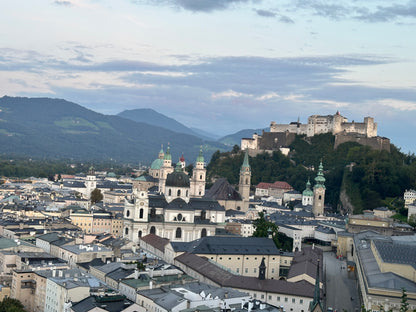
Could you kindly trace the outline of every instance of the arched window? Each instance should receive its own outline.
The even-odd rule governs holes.
[[[180,227],[179,226],[176,230],[176,234],[175,237],[177,238],[181,238],[182,234],[182,231]]]
[[[131,211],[127,210],[126,215],[126,217],[129,217],[130,216],[130,212]]]
[[[150,215],[152,218],[156,216],[156,208],[154,207],[152,207],[150,213]]]
[[[150,230],[150,234],[156,234],[156,230],[155,226],[152,226]]]
[[[201,238],[204,237],[208,236],[207,235],[207,231],[204,227],[201,231]]]
[[[245,184],[248,184],[248,179],[246,179],[245,182]]]
[[[186,192],[186,197],[188,197],[188,189]]]
[[[169,189],[168,194],[170,197],[172,195],[171,192],[172,194],[171,189]]]
[[[142,207],[139,212],[139,218],[142,219],[143,217],[144,211]]]
[[[128,228],[125,228],[125,233],[127,236],[129,232]]]
[[[204,220],[206,219],[206,211],[201,211],[201,219]]]
[[[200,174],[200,180],[204,179],[203,178],[202,174],[201,176]]]
[[[141,238],[142,236],[142,231],[138,231],[138,237]]]
[[[177,196],[181,196],[181,190],[178,190],[177,192]]]

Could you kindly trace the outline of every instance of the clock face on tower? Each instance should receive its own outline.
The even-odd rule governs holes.
[[[140,206],[144,206],[144,202],[140,202],[139,204]]]

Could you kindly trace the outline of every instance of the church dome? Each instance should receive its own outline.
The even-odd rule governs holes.
[[[182,171],[175,171],[167,175],[166,182],[166,187],[170,186],[171,187],[190,187],[190,181],[189,176]]]
[[[161,168],[163,164],[163,159],[156,159],[152,162],[151,167],[151,169],[157,170]]]
[[[311,189],[311,185],[309,179],[306,184],[306,189],[303,191],[302,195],[305,196],[313,196],[313,191]]]

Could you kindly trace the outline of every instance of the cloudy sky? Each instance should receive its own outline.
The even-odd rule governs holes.
[[[267,127],[272,120],[278,123],[287,123],[299,119],[304,123],[311,114],[332,115],[338,110],[351,121],[361,122],[365,116],[373,116],[378,124],[378,134],[389,138],[405,152],[416,152],[416,1],[376,0],[359,1],[355,0],[193,0],[15,0],[3,1],[0,7],[0,95],[63,98],[104,114],[116,114],[126,109],[150,107],[191,127],[196,127],[219,135],[229,134],[242,129]]]

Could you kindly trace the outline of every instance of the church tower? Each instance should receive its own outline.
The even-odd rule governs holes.
[[[133,191],[133,195],[131,200],[125,200],[124,207],[123,225],[124,225],[123,233],[123,237],[128,239],[134,242],[138,242],[138,238],[148,234],[147,230],[149,218],[149,201],[148,196],[146,191],[134,189]]]
[[[174,171],[174,169],[172,166],[172,157],[170,153],[170,149],[169,145],[166,152],[164,155],[162,167],[160,168],[159,185],[159,192],[161,193],[165,193],[165,189],[166,179],[168,174]]]
[[[248,152],[247,148],[244,156],[244,160],[240,170],[239,191],[239,192],[242,197],[243,201],[248,201],[249,199],[250,192],[251,176],[251,168],[249,164]]]
[[[311,189],[311,184],[309,180],[309,178],[306,184],[306,188],[302,193],[302,206],[313,205],[313,200],[314,194],[312,190]]]
[[[204,196],[205,195],[206,171],[205,165],[204,158],[202,154],[202,148],[201,146],[199,154],[196,159],[195,167],[193,170],[191,185],[191,196],[200,198]]]
[[[91,198],[91,192],[95,189],[97,184],[96,177],[94,169],[95,168],[91,166],[89,170],[88,174],[86,178],[85,184],[86,188],[86,198],[89,199]]]
[[[322,162],[321,160],[319,167],[317,176],[315,178],[315,184],[313,190],[314,197],[313,200],[313,213],[315,217],[324,214],[324,207],[325,191],[326,189],[324,183],[325,183],[325,179],[323,173],[323,167]]]

